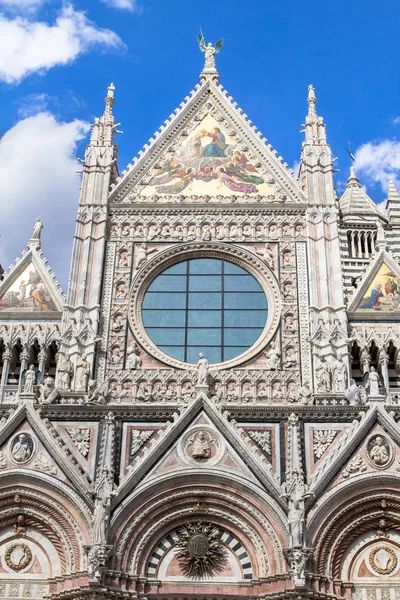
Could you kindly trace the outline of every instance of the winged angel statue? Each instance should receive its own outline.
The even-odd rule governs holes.
[[[204,37],[202,33],[197,34],[197,38],[200,50],[205,54],[205,60],[204,71],[216,71],[215,61],[215,57],[217,53],[219,53],[222,48],[224,43],[224,39],[222,38],[217,42],[215,46],[210,42],[206,45]]]

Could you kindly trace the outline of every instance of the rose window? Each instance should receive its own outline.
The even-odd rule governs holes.
[[[144,327],[151,341],[165,354],[180,361],[193,364],[198,362],[199,353],[203,353],[212,364],[228,361],[244,353],[259,339],[265,328],[268,316],[268,303],[264,290],[256,278],[243,268],[226,260],[210,258],[193,258],[173,265],[163,271],[151,282],[144,296],[142,306],[142,318]]]

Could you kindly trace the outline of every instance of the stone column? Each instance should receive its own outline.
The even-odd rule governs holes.
[[[361,351],[360,362],[361,368],[362,366],[362,371],[363,375],[369,373],[370,366],[371,360],[370,354],[367,348],[365,346]]]
[[[39,364],[39,379],[37,382],[38,384],[43,382],[45,375],[46,365],[48,358],[48,350],[44,347],[42,347],[40,351],[38,356]]]
[[[20,371],[18,387],[18,392],[21,392],[23,387],[23,375],[27,368],[28,368],[29,358],[29,351],[28,347],[25,346],[22,351],[20,356],[20,360],[21,364]]]
[[[389,371],[388,369],[389,357],[384,347],[381,347],[379,351],[378,363],[379,365],[380,371],[382,375],[387,395],[389,392]]]
[[[7,383],[8,376],[12,353],[11,349],[8,345],[3,352],[2,356],[3,366],[1,381],[0,386],[0,402],[3,402],[4,390]]]

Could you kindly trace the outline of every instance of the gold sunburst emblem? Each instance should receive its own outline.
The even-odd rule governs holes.
[[[180,566],[186,576],[195,579],[201,579],[207,576],[214,575],[222,571],[227,561],[227,555],[225,546],[220,540],[219,536],[220,530],[214,524],[200,521],[195,523],[188,523],[180,527],[177,531],[178,536],[177,551],[177,558]]]

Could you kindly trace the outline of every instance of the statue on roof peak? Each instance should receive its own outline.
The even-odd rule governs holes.
[[[224,43],[224,39],[220,38],[218,42],[214,46],[210,41],[207,45],[202,32],[197,35],[198,44],[200,49],[205,55],[205,62],[203,72],[216,72],[215,57],[217,53],[219,53],[222,48]]]
[[[31,238],[31,239],[35,239],[40,241],[41,237],[41,233],[43,228],[43,224],[41,221],[40,217],[37,217],[33,230],[33,232]]]

